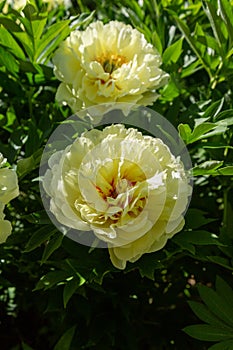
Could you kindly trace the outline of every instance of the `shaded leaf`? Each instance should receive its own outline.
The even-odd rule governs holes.
[[[36,231],[30,238],[25,248],[24,252],[29,252],[35,249],[50,238],[57,230],[52,227],[54,226],[49,225],[45,225]]]
[[[75,275],[75,277],[68,281],[64,288],[63,294],[63,298],[64,308],[66,308],[67,304],[72,296],[80,286],[84,284],[86,281],[80,274],[80,279],[78,279]]]
[[[208,350],[232,350],[233,348],[233,340],[227,340],[229,341],[224,341],[211,346],[211,347],[208,348]]]
[[[193,229],[196,229],[200,227],[216,220],[217,219],[207,218],[205,216],[207,213],[199,209],[194,208],[190,208],[187,212],[185,218],[185,227]]]
[[[34,290],[34,291],[42,289],[46,290],[51,288],[57,284],[65,281],[72,276],[71,275],[69,272],[65,271],[57,270],[59,271],[51,271],[49,272],[45,275],[41,277]]]
[[[65,332],[56,344],[54,348],[54,350],[66,350],[70,349],[71,343],[75,333],[76,327],[77,326],[73,326]]]
[[[221,256],[207,256],[208,260],[223,267],[227,269],[229,269],[233,271],[233,265],[231,264],[230,263],[228,259]]]
[[[228,304],[229,302],[229,308],[231,305],[232,309],[232,313],[233,311],[233,289],[219,276],[217,276],[216,279],[216,291]]]
[[[55,251],[61,246],[64,235],[60,232],[57,232],[53,237],[53,238],[49,240],[45,247],[41,261],[42,264],[46,262],[46,261],[54,251]]]
[[[201,297],[204,302],[211,311],[212,312],[224,322],[232,327],[233,327],[233,314],[232,310],[227,302],[212,289],[205,286],[198,286],[198,290]]]
[[[176,243],[177,241],[190,243],[196,245],[215,245],[224,246],[224,244],[219,241],[218,236],[215,235],[210,232],[202,230],[203,231],[184,231],[180,233],[176,234],[176,236],[174,236],[175,240]]]
[[[203,304],[199,302],[192,301],[188,301],[188,303],[192,310],[195,314],[200,320],[209,324],[213,326],[215,326],[219,328],[224,328],[229,330],[227,331],[231,331],[231,328],[229,327],[224,323],[216,316]]]
[[[203,324],[204,325],[200,324],[201,325],[194,325],[188,326],[183,329],[183,331],[192,337],[199,340],[208,341],[216,341],[225,340],[233,338],[233,333],[220,328],[207,325]]]
[[[34,349],[27,344],[23,342],[21,345],[22,346],[22,350],[32,350]]]
[[[18,75],[17,74],[19,70],[19,65],[18,60],[17,62],[15,58],[8,50],[7,52],[4,48],[0,46],[0,66],[4,66],[11,74],[16,75]]]

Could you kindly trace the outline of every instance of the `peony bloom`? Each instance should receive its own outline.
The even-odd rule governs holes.
[[[60,45],[53,58],[54,68],[54,72],[57,78],[62,82],[57,90],[56,99],[60,102],[68,104],[75,113],[82,108],[98,104],[107,103],[124,102],[142,105],[151,105],[158,97],[156,90],[167,82],[169,76],[159,68],[162,62],[160,55],[156,49],[144,39],[144,35],[129,25],[116,21],[112,21],[104,25],[102,22],[98,21],[89,25],[85,31],[73,31],[69,37]]]
[[[18,183],[17,176],[14,170],[6,168],[0,168],[0,244],[1,243],[5,242],[5,241],[10,234],[12,229],[10,221],[4,220],[5,215],[3,213],[5,205],[9,203],[11,200],[19,195]],[[4,160],[2,155],[0,153],[0,167],[5,163],[5,160]]]
[[[169,149],[160,139],[142,135],[137,129],[132,128],[126,129],[122,123],[105,127],[102,131],[94,129],[85,132],[63,151],[56,152],[49,158],[49,168],[45,174],[43,183],[44,189],[50,198],[49,208],[59,223],[74,229],[85,231],[92,231],[98,239],[107,243],[109,249],[111,261],[117,268],[124,269],[127,261],[134,262],[140,258],[144,253],[154,252],[164,247],[168,239],[181,230],[184,224],[184,213],[188,204],[188,199],[191,194],[191,188],[182,163],[179,157],[174,157]]]

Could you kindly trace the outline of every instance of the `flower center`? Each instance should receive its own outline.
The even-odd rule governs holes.
[[[127,63],[127,60],[125,56],[112,54],[108,54],[101,57],[99,57],[95,60],[101,64],[105,72],[110,74],[114,71],[119,68],[125,63]]]

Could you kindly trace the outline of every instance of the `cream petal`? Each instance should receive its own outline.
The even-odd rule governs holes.
[[[81,67],[80,65],[80,61],[74,55],[70,47],[69,46],[70,44],[68,40],[67,42],[63,42],[58,50],[56,51],[52,61],[53,61],[54,67],[54,73],[58,79],[68,84],[74,79],[74,75],[75,73],[80,71]]]
[[[0,244],[5,242],[7,238],[11,233],[12,227],[10,222],[6,220],[0,220]]]
[[[114,254],[119,260],[123,260],[122,264],[123,266],[124,262],[129,261],[133,262],[140,258],[140,256],[149,251],[153,244],[155,244],[157,236],[159,238],[160,238],[164,231],[165,225],[166,224],[159,222],[155,228],[155,226],[144,235],[143,236],[132,243],[120,247],[116,247],[112,248],[110,245],[109,247],[113,249],[114,253]],[[159,245],[159,239],[157,244]]]
[[[19,195],[18,182],[17,176],[15,171],[11,169],[5,168],[1,168],[0,171],[0,201],[5,204],[9,203],[10,201]]]
[[[115,255],[115,252],[113,248],[110,248],[108,249],[111,261],[114,266],[119,269],[124,270],[126,266],[126,262],[128,261],[120,259]]]
[[[167,226],[166,229],[166,234],[168,238],[172,238],[174,235],[182,230],[185,224],[185,221],[183,217],[179,218],[181,219],[176,219],[178,220],[174,223],[173,227],[171,226]],[[171,230],[172,229],[174,230]]]
[[[58,88],[57,92],[56,93],[56,99],[59,103],[63,103],[67,104],[74,110],[79,110],[81,107],[82,103],[78,96],[75,96],[72,92],[72,90],[70,86],[64,83],[61,83]]]

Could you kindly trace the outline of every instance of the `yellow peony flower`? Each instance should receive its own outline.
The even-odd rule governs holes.
[[[85,132],[63,151],[56,152],[49,158],[49,168],[44,175],[43,188],[50,198],[49,208],[59,223],[74,229],[85,231],[92,231],[98,239],[107,243],[109,249],[111,261],[117,268],[124,269],[127,261],[134,262],[140,258],[142,254],[156,251],[162,248],[173,235],[182,229],[184,222],[184,213],[188,204],[188,199],[191,194],[191,188],[182,163],[179,157],[174,157],[169,149],[160,139],[142,135],[137,129],[132,128],[126,129],[122,123],[105,127],[102,131],[94,129]]]
[[[68,104],[75,113],[82,108],[102,103],[123,102],[142,105],[151,105],[158,97],[156,90],[167,82],[169,76],[159,68],[162,63],[160,55],[156,49],[144,39],[144,35],[129,25],[116,21],[112,21],[104,25],[102,22],[98,21],[89,25],[85,31],[74,31],[70,35],[60,46],[53,58],[54,68],[54,72],[57,78],[62,82],[59,87],[56,96],[57,102]]]
[[[18,183],[17,176],[14,170],[6,168],[0,168],[0,243],[6,242],[5,241],[10,234],[12,229],[11,224],[8,220],[4,220],[5,215],[3,213],[5,205],[9,203],[11,200],[19,195]],[[0,153],[0,167],[4,164],[4,160],[2,155]]]

